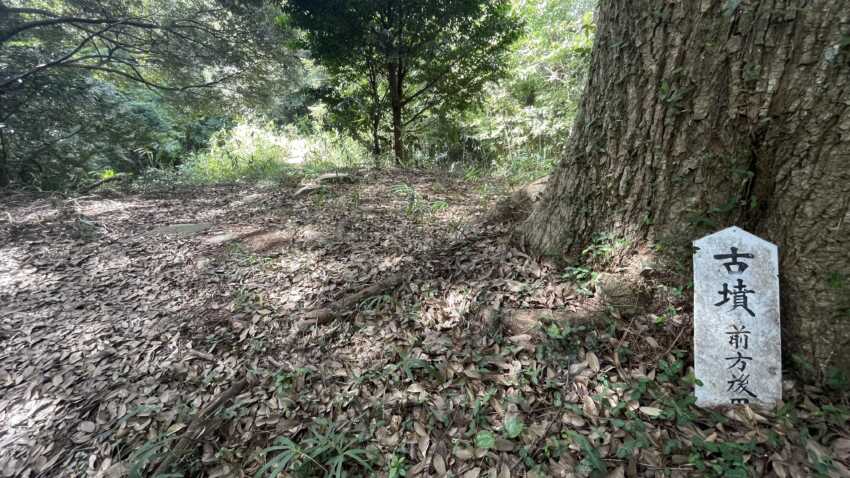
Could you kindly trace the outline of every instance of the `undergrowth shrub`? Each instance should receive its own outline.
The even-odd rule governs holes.
[[[370,154],[363,145],[350,137],[334,131],[322,131],[302,138],[305,144],[305,153],[302,168],[305,175],[318,174],[334,170],[364,167],[374,164],[374,160],[370,159]]]
[[[180,168],[180,172],[188,179],[194,182],[205,183],[232,182],[242,180],[279,179],[291,171],[289,160],[290,150],[290,140],[285,136],[279,135],[271,125],[261,126],[249,123],[242,123],[231,129],[218,131],[210,139],[209,149],[191,154]]]
[[[502,81],[488,85],[478,105],[469,111],[435,114],[420,126],[417,133],[409,135],[410,157],[415,166],[445,169],[472,182],[491,177],[503,179],[511,186],[526,184],[548,174],[556,162],[566,154],[574,118],[577,114],[590,63],[590,54],[596,27],[593,16],[596,0],[529,0],[513,3],[513,9],[526,20],[526,35],[513,46],[509,73]]]
[[[328,171],[362,166],[368,164],[369,158],[364,148],[354,140],[334,132],[324,131],[305,136],[299,134],[292,128],[278,128],[271,124],[260,125],[246,121],[228,130],[220,130],[211,137],[208,149],[190,155],[179,168],[180,175],[188,182],[205,184],[242,181],[283,181],[294,175],[317,175]]]

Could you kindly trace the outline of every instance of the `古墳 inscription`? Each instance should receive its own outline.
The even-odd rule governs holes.
[[[694,242],[694,348],[696,377],[703,384],[696,387],[697,405],[712,406],[757,403],[772,405],[781,399],[781,358],[778,272],[778,256],[776,246],[736,227],[730,227]]]

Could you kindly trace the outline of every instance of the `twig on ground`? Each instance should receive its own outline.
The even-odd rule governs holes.
[[[687,464],[681,466],[675,467],[663,466],[659,466],[643,463],[638,462],[637,465],[644,467],[650,470],[658,470],[681,471],[694,471],[695,466]],[[614,458],[603,458],[603,461],[609,462],[622,463],[626,463],[626,460]]]
[[[626,338],[629,334],[634,323],[637,317],[638,316],[633,316],[626,328],[623,334],[614,349],[615,352],[618,351],[626,339]]]
[[[96,198],[99,196],[93,195],[87,195],[85,196],[73,197],[65,200],[64,203],[70,203],[74,202],[75,203],[81,200],[88,199]]]
[[[538,446],[539,443],[548,436],[550,431],[553,424],[558,421],[558,417],[556,416],[548,422],[546,427],[542,435],[536,438],[532,445],[528,449],[537,450],[532,455],[536,458],[543,452],[543,448]],[[511,469],[512,470],[516,469],[517,465],[522,463],[521,459],[520,461],[516,462]]]
[[[684,332],[684,331],[688,329],[688,327],[681,326],[679,332],[674,340],[669,346],[661,357],[666,357],[672,350],[678,342],[682,336]]]
[[[206,360],[212,362],[216,362],[216,358],[212,354],[193,349],[189,349],[187,352],[188,355]]]
[[[346,296],[327,307],[316,309],[306,313],[299,324],[298,329],[300,331],[304,330],[307,326],[315,324],[323,325],[326,324],[339,315],[345,312],[363,300],[398,286],[404,282],[405,275],[401,273],[397,273],[384,280],[363,289],[355,293]]]

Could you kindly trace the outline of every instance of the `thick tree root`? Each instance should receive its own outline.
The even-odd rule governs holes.
[[[106,183],[126,179],[128,175],[122,174],[118,174],[113,176],[100,180],[80,190],[81,193],[87,193]]]
[[[316,325],[324,325],[347,312],[363,300],[396,288],[409,280],[414,274],[416,265],[426,262],[426,258],[431,257],[447,256],[472,242],[488,237],[496,236],[500,234],[473,234],[472,236],[461,239],[444,248],[428,252],[415,256],[409,267],[403,271],[396,273],[381,281],[364,288],[355,293],[349,294],[325,307],[314,309],[302,315],[295,326],[296,336],[311,326]]]
[[[212,415],[215,411],[228,401],[238,396],[248,384],[248,379],[243,379],[236,382],[229,388],[220,394],[204,409],[198,414],[195,417],[183,433],[177,443],[159,464],[152,476],[159,476],[165,473],[172,464],[179,459],[192,448],[192,444],[198,441],[206,430],[206,426],[207,418]]]
[[[364,299],[374,296],[395,288],[404,283],[406,276],[404,273],[396,273],[388,278],[377,283],[371,285],[355,293],[347,295],[341,299],[336,301],[327,307],[315,309],[304,314],[296,327],[299,332],[304,330],[311,325],[325,325],[335,318],[351,309]]]

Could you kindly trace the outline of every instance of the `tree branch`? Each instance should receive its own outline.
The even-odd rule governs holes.
[[[59,16],[55,14],[46,10],[33,8],[14,8],[4,7],[0,4],[0,11],[9,14],[33,14],[46,16],[53,17]]]
[[[163,28],[159,24],[145,22],[135,19],[119,19],[97,18],[69,17],[58,17],[47,20],[42,20],[25,23],[13,28],[0,36],[0,44],[4,43],[23,31],[41,27],[63,24],[80,24],[103,25],[103,24],[116,25],[120,24],[135,27],[147,29],[159,29]]]
[[[240,73],[234,73],[229,75],[225,75],[215,80],[204,83],[188,85],[177,87],[159,84],[145,79],[135,67],[126,62],[119,62],[130,66],[134,71],[135,75],[117,69],[96,65],[90,65],[70,63],[59,64],[54,66],[61,67],[84,69],[99,71],[120,76],[130,80],[138,82],[150,87],[167,91],[183,91],[208,87],[216,85],[238,76]]]
[[[116,25],[113,24],[87,36],[78,46],[62,57],[47,63],[44,63],[39,65],[27,72],[11,78],[1,83],[0,84],[0,91],[7,87],[8,85],[19,82],[30,76],[51,67],[57,66],[70,59],[95,37],[103,33]]]

